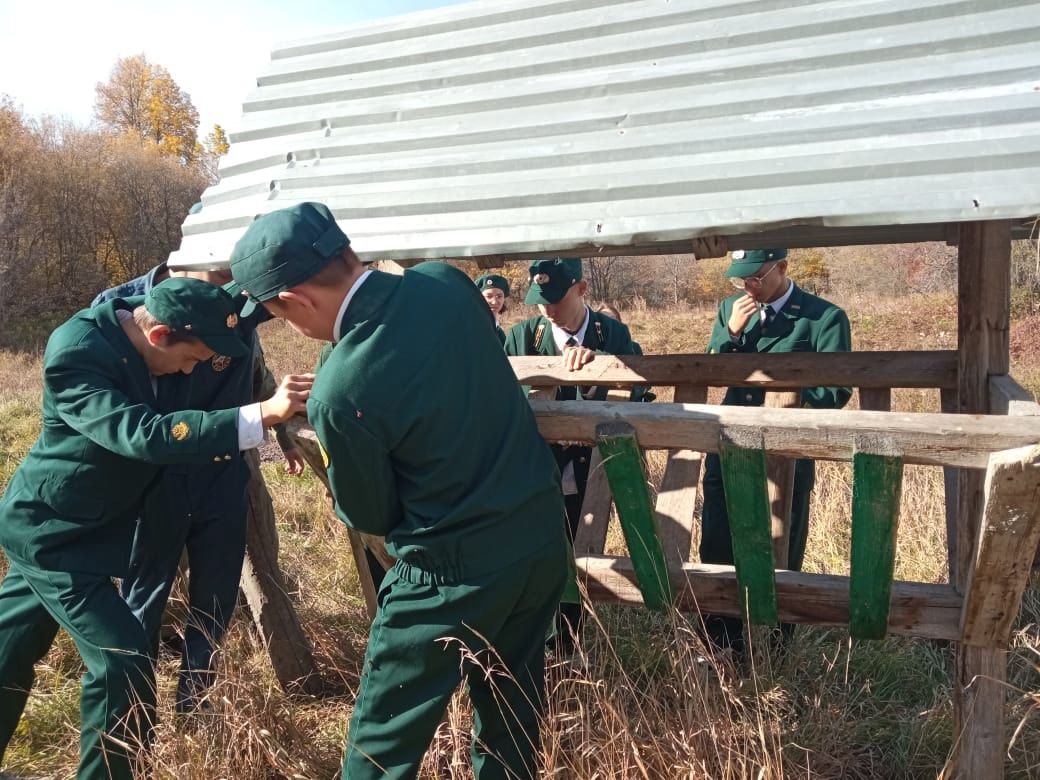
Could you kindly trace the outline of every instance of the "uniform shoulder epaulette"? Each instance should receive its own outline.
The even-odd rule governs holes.
[[[604,347],[606,343],[606,339],[603,332],[602,323],[600,319],[596,319],[594,324],[599,347]]]

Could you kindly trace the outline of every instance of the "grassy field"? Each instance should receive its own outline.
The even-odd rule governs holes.
[[[738,675],[726,657],[702,662],[696,615],[655,616],[642,609],[598,606],[579,659],[550,668],[549,703],[542,748],[545,778],[873,778],[936,777],[951,751],[950,648],[941,643],[894,638],[878,642],[850,642],[846,631],[802,628],[781,659],[759,658],[752,675]],[[249,623],[240,613],[226,642],[213,714],[180,723],[173,718],[171,689],[176,662],[164,657],[159,674],[161,723],[154,753],[154,773],[161,778],[328,778],[336,775],[366,638],[364,605],[344,534],[328,517],[323,491],[313,475],[293,480],[271,462],[263,467],[279,517],[283,564],[322,667],[338,693],[318,700],[292,700],[279,690]],[[39,671],[36,689],[3,768],[17,776],[71,777],[76,759],[79,659],[67,638],[62,637]],[[956,347],[956,310],[952,296],[933,296],[887,302],[836,300],[850,311],[856,349],[943,349]],[[1040,776],[1040,588],[1028,590],[1010,656],[1008,734],[1014,734],[1007,765],[1009,777]],[[938,468],[908,467],[905,480],[896,577],[934,583],[946,580],[942,479]],[[39,358],[30,354],[0,353],[0,488],[4,485],[38,431]],[[806,569],[847,574],[852,476],[846,464],[821,463],[813,506]],[[709,309],[632,310],[622,312],[646,353],[703,351],[715,312]],[[459,693],[428,754],[424,778],[469,778],[469,716],[464,694]],[[267,358],[278,374],[310,367],[318,348],[278,322],[262,329]],[[1015,322],[1013,374],[1026,386],[1040,391],[1034,317]],[[937,411],[937,392],[901,391],[894,397],[895,409]],[[661,458],[650,456],[651,482],[660,479]],[[617,529],[610,536],[611,551],[623,552]]]

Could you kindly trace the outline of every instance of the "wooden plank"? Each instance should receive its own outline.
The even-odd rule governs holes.
[[[780,569],[787,569],[790,543],[791,518],[796,460],[780,455],[770,454],[767,458],[767,480],[768,498],[771,516],[771,532],[774,566]],[[766,393],[765,404],[766,408],[799,408],[801,393],[797,391],[771,392]]]
[[[672,603],[672,595],[663,552],[655,525],[652,503],[635,431],[625,423],[616,422],[603,424],[597,428],[597,443],[614,498],[622,528],[645,603],[651,609],[664,610]]]
[[[254,449],[243,453],[251,473],[247,491],[246,551],[241,576],[241,587],[258,633],[269,655],[275,676],[283,690],[291,694],[320,695],[324,686],[321,674],[313,655],[311,642],[300,621],[278,562],[278,539],[273,505],[261,472],[258,452]]]
[[[705,452],[718,451],[718,435],[723,429],[744,428],[762,430],[767,451],[788,456],[830,460],[851,460],[855,435],[891,436],[904,456],[904,462],[984,468],[991,452],[1040,442],[1040,418],[871,412],[852,410],[783,409],[685,404],[618,404],[581,401],[559,402],[533,401],[532,405],[543,437],[550,441],[594,442],[596,425],[622,418],[634,427],[642,447],[654,449],[689,449]]]
[[[1018,416],[1033,416],[1040,415],[1040,406],[1032,394],[1016,382],[1013,378],[1006,374],[988,376],[989,396],[989,413],[997,415]]]
[[[1035,551],[1040,540],[1040,445],[992,454],[985,484],[986,497],[977,550],[966,591],[962,621],[962,642],[982,646],[1006,646],[1028,581]]]
[[[666,560],[669,566],[677,566],[689,560],[692,541],[695,505],[702,463],[702,454],[691,449],[670,450],[658,495],[655,510],[660,537]],[[707,396],[707,388],[681,384],[675,388],[675,403],[705,404]]]
[[[984,413],[989,411],[989,374],[1007,374],[1009,361],[1010,263],[1010,223],[1006,221],[964,223],[959,227],[958,258],[958,399],[961,413]],[[957,775],[975,780],[1003,777],[1004,733],[1004,690],[1001,684],[1007,672],[1002,651],[960,644],[956,655],[958,685],[954,689],[955,759]],[[958,512],[955,587],[963,594],[969,582],[982,518],[984,473],[976,469],[962,471],[958,478]],[[1034,442],[1008,442],[1003,449],[1013,449]],[[1023,417],[1009,420],[1022,425],[1037,418]]]
[[[575,555],[602,554],[604,551],[613,500],[602,458],[598,449],[593,449],[591,453],[589,475],[581,510],[581,518],[575,535],[574,548]]]
[[[861,387],[859,390],[859,407],[862,410],[873,411],[891,411],[891,388],[867,388]]]
[[[732,546],[739,590],[739,603],[746,606],[748,623],[773,626],[778,622],[771,533],[771,516],[766,483],[767,465],[762,436],[759,432],[741,431],[736,435],[725,431],[720,435],[719,452],[732,540]]]
[[[600,355],[578,371],[568,371],[555,356],[526,356],[508,358],[521,384],[533,386],[560,385],[606,385],[629,386],[640,385],[757,386],[780,390],[824,385],[875,388],[909,387],[926,388],[957,387],[957,354],[952,351],[869,351],[871,352],[754,354],[735,353],[628,356]]]
[[[882,639],[886,634],[895,561],[903,467],[902,460],[890,441],[860,439],[857,443],[857,450],[853,460],[853,487],[850,586],[850,636],[861,639]]]
[[[944,490],[944,501],[949,582],[953,583],[957,581],[956,562],[958,495],[958,489],[959,469],[947,466],[943,468]],[[940,390],[940,404],[941,412],[945,414],[953,414],[959,411],[958,391],[954,388]]]
[[[949,585],[896,582],[892,584],[888,634],[954,641],[959,635],[959,621],[963,600]],[[849,577],[778,570],[775,576],[780,621],[827,626],[847,626],[849,622]],[[739,616],[742,611],[738,600],[735,567],[703,564],[685,564],[680,568],[670,570],[672,589],[676,596],[675,607],[683,611]],[[608,556],[589,556],[577,559],[578,573],[586,583],[590,597],[596,602],[639,604],[643,602],[629,558]]]
[[[559,388],[557,384],[553,386],[537,387],[532,387],[528,393],[528,399],[534,401],[553,401]]]

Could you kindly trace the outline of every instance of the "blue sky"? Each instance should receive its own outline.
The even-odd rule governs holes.
[[[455,4],[461,0],[259,0],[53,0],[0,0],[0,94],[9,94],[31,117],[47,114],[86,124],[92,120],[95,83],[106,80],[117,58],[144,53],[150,61],[163,65],[192,99],[200,113],[200,135],[206,135],[213,124],[235,125],[242,101],[277,43],[333,32],[352,23]]]

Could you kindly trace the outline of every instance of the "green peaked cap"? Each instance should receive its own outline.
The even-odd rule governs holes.
[[[246,357],[253,351],[238,335],[238,323],[237,302],[219,286],[201,280],[188,277],[172,277],[153,287],[146,295],[144,305],[147,311],[157,320],[177,332],[196,337],[218,354],[230,357]]]
[[[350,244],[350,240],[339,227],[329,207],[321,203],[305,202],[263,215],[250,224],[233,249],[230,258],[230,265],[235,287],[250,298],[242,309],[242,316],[248,317],[258,304],[274,298],[281,292],[301,284],[313,276]]]
[[[533,262],[529,268],[531,284],[524,303],[545,305],[558,303],[572,286],[582,279],[582,262],[580,258],[553,258]]]
[[[752,276],[766,263],[785,259],[787,255],[787,249],[778,248],[776,249],[763,249],[746,251],[737,250],[732,253],[732,261],[725,275],[729,277],[738,277],[743,278]]]
[[[510,286],[508,281],[504,276],[493,274],[486,274],[479,277],[475,280],[476,287],[481,291],[488,289],[498,289],[502,291],[507,298],[510,293]]]

